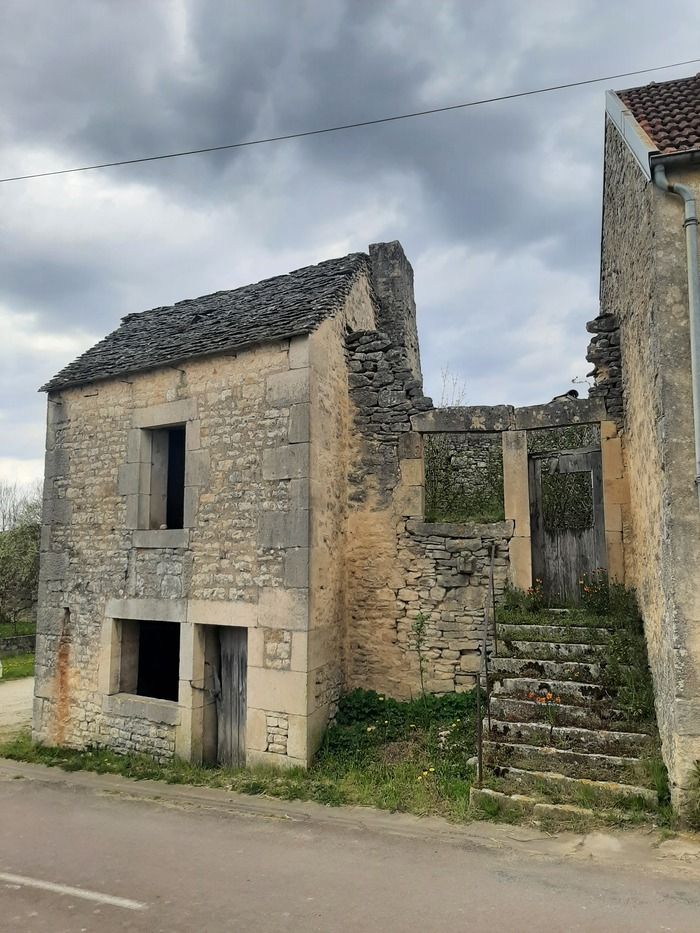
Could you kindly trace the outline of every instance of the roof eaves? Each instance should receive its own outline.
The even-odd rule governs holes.
[[[652,157],[660,153],[652,140],[636,120],[631,111],[614,91],[610,90],[606,92],[606,113],[615,126],[636,160],[648,181],[652,179],[651,162]]]
[[[268,344],[281,343],[298,337],[309,336],[313,331],[307,328],[294,331],[290,330],[279,334],[272,333],[270,337],[238,343],[233,343],[227,347],[204,351],[185,353],[180,357],[174,357],[166,361],[138,366],[119,372],[91,378],[68,378],[64,381],[55,377],[40,387],[37,391],[43,393],[59,392],[65,389],[72,389],[112,381],[128,382],[132,376],[138,376],[160,369],[176,368],[192,360],[221,356],[235,357],[240,354]]]

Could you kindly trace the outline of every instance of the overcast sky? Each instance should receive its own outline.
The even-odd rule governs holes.
[[[45,398],[36,387],[120,322],[124,314],[244,284],[390,239],[400,239],[414,267],[426,392],[439,400],[443,367],[465,383],[467,404],[547,402],[587,373],[585,322],[597,313],[604,100],[604,84],[359,130],[230,152],[0,186],[0,477],[28,481],[42,472]],[[3,0],[0,11],[0,176],[12,175],[288,133],[700,57],[700,24],[693,0],[665,0],[662,23],[653,0],[453,0]],[[621,87],[692,74],[700,65],[615,82]]]

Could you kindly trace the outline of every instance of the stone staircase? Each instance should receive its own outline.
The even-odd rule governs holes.
[[[472,789],[471,804],[491,815],[507,813],[575,822],[607,813],[617,820],[642,818],[659,808],[653,770],[649,764],[658,747],[656,730],[646,724],[635,723],[616,703],[617,688],[605,676],[607,643],[612,631],[604,625],[576,625],[565,610],[551,610],[544,625],[539,614],[532,623],[524,613],[514,621],[497,624],[498,654],[491,659],[489,716],[484,721],[485,787]]]

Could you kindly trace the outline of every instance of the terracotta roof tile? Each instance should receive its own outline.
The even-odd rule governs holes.
[[[688,78],[652,84],[617,92],[617,95],[651,139],[661,153],[675,153],[700,148],[700,74]]]

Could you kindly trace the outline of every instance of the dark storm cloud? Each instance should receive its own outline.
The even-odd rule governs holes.
[[[115,326],[120,315],[263,277],[383,238],[400,238],[415,266],[427,387],[437,395],[443,365],[464,377],[470,401],[532,401],[546,397],[586,370],[584,321],[595,313],[599,240],[604,86],[595,86],[311,139],[2,187],[3,242],[0,251],[0,326],[5,334],[2,397],[15,399],[1,412],[2,457],[39,459],[41,431],[33,389],[90,342]],[[199,147],[383,116],[693,56],[698,45],[690,0],[670,0],[665,19],[690,24],[681,32],[656,28],[651,0],[631,5],[590,0],[527,3],[396,0],[269,0],[257,3],[204,0],[68,0],[62,3],[7,0],[0,14],[0,172],[8,174]]]

